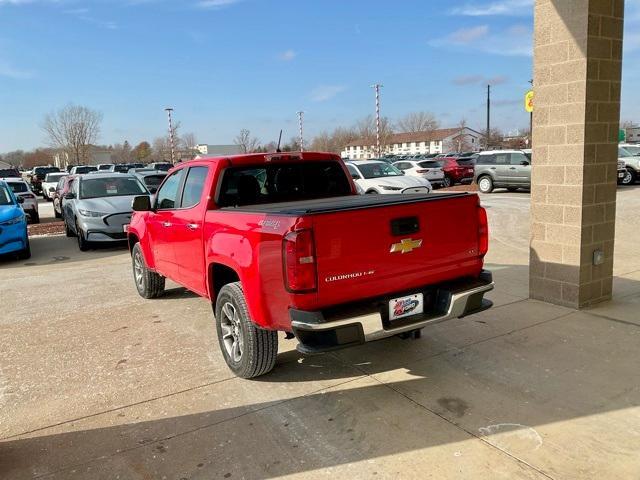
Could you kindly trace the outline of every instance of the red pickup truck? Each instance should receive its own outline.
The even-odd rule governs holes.
[[[476,194],[454,193],[384,196],[359,195],[343,162],[334,154],[306,152],[295,154],[254,154],[189,161],[171,170],[154,197],[137,196],[133,203],[134,214],[127,230],[136,287],[142,298],[160,297],[167,277],[212,302],[221,350],[230,369],[239,377],[252,378],[269,372],[275,366],[278,344],[277,331],[287,332],[287,338],[296,338],[301,353],[317,353],[401,334],[417,333],[427,325],[476,313],[492,306],[483,296],[493,288],[492,275],[482,267],[488,244],[487,216]]]

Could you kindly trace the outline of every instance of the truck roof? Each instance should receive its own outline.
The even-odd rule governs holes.
[[[202,157],[192,161],[207,162],[214,162],[224,160],[230,161],[232,164],[243,165],[249,165],[269,162],[286,161],[317,161],[321,160],[338,161],[342,161],[341,157],[337,154],[322,152],[283,152],[255,153],[235,155],[208,157]],[[192,162],[188,161],[185,164]]]

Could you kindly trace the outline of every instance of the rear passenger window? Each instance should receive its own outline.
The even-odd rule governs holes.
[[[185,183],[184,188],[181,205],[181,208],[189,208],[197,205],[200,201],[208,172],[208,168],[203,166],[197,166],[189,169]]]
[[[494,155],[495,160],[495,164],[500,165],[509,165],[510,163],[510,154],[506,153],[499,153]]]

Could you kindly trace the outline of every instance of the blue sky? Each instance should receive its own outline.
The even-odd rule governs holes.
[[[105,114],[99,143],[150,141],[166,131],[165,106],[172,105],[184,132],[193,131],[201,143],[229,143],[241,128],[248,128],[265,143],[275,138],[282,127],[286,139],[297,133],[296,111],[305,110],[307,137],[338,125],[348,125],[374,111],[372,83],[382,82],[382,113],[393,120],[411,111],[426,110],[436,114],[444,126],[457,124],[464,116],[472,127],[481,128],[484,123],[484,99],[487,80],[494,84],[494,124],[506,130],[527,126],[529,120],[521,105],[531,74],[532,0],[398,0],[394,2],[375,0],[0,0],[0,152],[18,148],[29,149],[47,142],[39,126],[45,114],[70,102],[98,109]],[[640,36],[640,0],[627,0],[627,42],[623,88],[623,117],[640,121]]]

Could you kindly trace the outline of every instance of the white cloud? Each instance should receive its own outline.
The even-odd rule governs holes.
[[[346,86],[336,85],[325,85],[314,88],[311,93],[311,99],[316,102],[323,102],[329,100],[333,98],[340,93],[346,90]]]
[[[297,54],[294,50],[290,49],[287,50],[279,54],[279,59],[283,61],[290,61],[294,59],[297,55]]]
[[[493,33],[487,25],[480,26],[468,29],[462,29],[454,32],[442,38],[432,40],[428,42],[430,46],[440,48],[455,49],[459,50],[463,48],[485,53],[506,56],[532,56],[533,52],[532,42],[533,36],[532,26],[516,24],[506,29],[502,29],[499,33]]]
[[[496,15],[509,16],[531,16],[533,13],[532,9],[535,0],[500,0],[487,3],[468,3],[461,7],[454,8],[451,13],[455,15],[474,16],[492,16]]]
[[[242,0],[199,0],[196,5],[200,8],[207,9],[220,9],[237,3]]]
[[[16,68],[7,62],[0,60],[0,77],[15,79],[28,79],[33,77],[33,73],[28,71]]]

